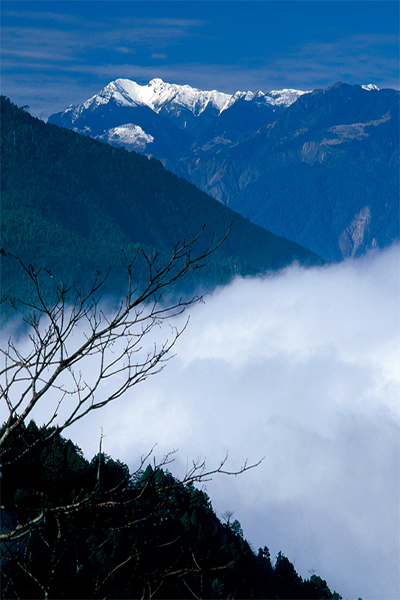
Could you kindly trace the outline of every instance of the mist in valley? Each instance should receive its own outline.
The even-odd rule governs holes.
[[[259,466],[237,477],[218,475],[203,485],[218,515],[231,510],[255,550],[267,544],[273,557],[281,550],[305,579],[314,571],[345,597],[388,600],[397,597],[399,586],[399,400],[400,384],[399,355],[399,245],[383,250],[372,250],[363,257],[309,270],[295,265],[265,277],[238,279],[210,294],[172,323],[182,328],[190,314],[189,324],[174,348],[175,355],[162,371],[127,392],[121,399],[92,414],[65,431],[90,459],[98,450],[100,427],[104,430],[103,451],[136,470],[140,460],[154,445],[153,457],[160,462],[165,454],[175,449],[174,462],[167,467],[179,478],[194,461],[206,459],[207,468],[214,468],[228,452],[227,469],[238,470],[247,458],[249,465],[265,458]],[[153,330],[148,344],[161,343],[173,332],[169,323]],[[37,422],[46,422],[44,400],[35,415]],[[83,370],[90,379],[90,362]]]

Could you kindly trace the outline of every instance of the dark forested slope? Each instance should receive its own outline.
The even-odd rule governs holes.
[[[3,489],[2,494],[4,532],[18,523],[33,522],[19,543],[5,544],[1,567],[3,597],[14,598],[246,598],[340,600],[340,594],[330,591],[325,581],[315,574],[305,581],[297,573],[292,563],[280,552],[272,562],[267,546],[255,553],[244,537],[238,520],[222,522],[216,515],[209,498],[190,481],[182,483],[163,468],[146,466],[131,475],[126,465],[103,454],[97,454],[89,463],[75,445],[51,428],[40,428],[32,421],[26,426],[16,429],[4,449]]]
[[[37,267],[46,266],[56,273],[75,280],[90,277],[97,270],[112,267],[110,283],[114,289],[121,284],[124,262],[121,249],[129,256],[133,255],[138,245],[144,246],[150,253],[155,251],[163,258],[169,254],[177,243],[194,238],[205,223],[205,230],[198,247],[206,245],[213,234],[216,241],[222,239],[232,223],[231,232],[208,266],[199,272],[195,283],[208,286],[226,282],[235,274],[252,274],[282,267],[296,260],[306,264],[316,264],[319,258],[300,246],[254,225],[185,181],[164,169],[159,161],[122,149],[118,149],[63,128],[40,121],[2,96],[1,102],[2,214],[1,232],[3,248]],[[13,273],[3,266],[3,291],[22,284],[13,280]]]

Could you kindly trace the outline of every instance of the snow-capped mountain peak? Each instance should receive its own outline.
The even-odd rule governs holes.
[[[136,99],[134,94],[130,94],[120,82],[125,81],[134,84],[134,82],[129,82],[129,80],[118,80],[108,84],[97,94],[93,96],[79,106],[70,105],[64,112],[67,113],[71,113],[71,118],[72,122],[76,121],[84,111],[93,111],[101,105],[107,104],[113,99],[118,105],[127,106],[136,106],[143,103],[138,99]]]
[[[299,97],[307,93],[310,93],[310,91],[303,91],[292,89],[285,89],[281,90],[273,90],[269,92],[266,96],[270,99],[270,103],[275,105],[284,106],[289,106],[295,102]]]
[[[278,91],[274,90],[267,93],[260,91],[254,92],[250,91],[244,92],[239,91],[232,95],[220,112],[228,109],[239,100],[242,99],[246,102],[256,101],[256,102],[268,104],[274,106],[279,106],[288,107],[297,100],[300,96],[309,92],[291,89],[285,89]]]
[[[157,113],[167,106],[172,110],[179,112],[184,109],[188,110],[197,116],[202,113],[209,104],[210,104],[220,111],[230,98],[229,94],[222,93],[215,90],[211,91],[202,91],[187,85],[170,84],[159,78],[154,78],[146,85],[140,85],[133,81],[126,79],[118,79],[107,86],[100,92],[99,96],[105,97],[111,90],[115,100],[119,103],[128,105],[132,103],[146,105]]]
[[[379,91],[379,88],[374,84],[367,84],[369,85],[364,85],[360,86],[363,87],[361,88],[367,91],[372,91],[374,90]]]
[[[231,142],[252,126],[256,114],[260,120],[260,124],[269,122],[306,92],[290,89],[267,92],[238,91],[233,95],[215,90],[205,91],[186,85],[168,83],[159,78],[155,78],[143,85],[127,78],[118,78],[105,86],[101,91],[78,106],[71,105],[65,110],[50,117],[50,122],[67,127],[115,145],[142,152],[149,148],[151,153],[159,156],[168,155],[172,146],[178,150],[189,144],[189,139],[193,141],[210,127],[214,131],[211,145]],[[229,115],[229,109],[237,103],[237,108]],[[225,136],[228,127],[230,135]],[[223,112],[225,117],[219,119]]]
[[[93,111],[98,107],[113,101],[118,105],[127,107],[146,106],[156,113],[163,111],[172,112],[179,115],[183,110],[188,110],[195,116],[199,116],[207,107],[211,106],[220,114],[242,98],[247,102],[256,101],[271,105],[288,106],[294,102],[303,94],[308,92],[289,89],[279,91],[275,90],[267,93],[260,91],[254,93],[250,91],[245,92],[239,91],[234,94],[229,94],[215,90],[209,91],[203,91],[188,85],[169,84],[160,78],[154,78],[145,85],[141,85],[129,79],[120,78],[111,82],[98,93],[79,106],[69,106],[64,113],[71,113],[71,118],[74,123],[84,111]]]

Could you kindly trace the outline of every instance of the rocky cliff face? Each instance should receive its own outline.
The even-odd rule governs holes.
[[[376,245],[376,241],[374,237],[369,245],[366,237],[369,232],[371,220],[371,211],[369,207],[365,205],[361,210],[339,236],[338,244],[344,258],[353,257],[368,247],[372,247]]]
[[[328,259],[335,260],[360,252],[373,244],[384,246],[399,238],[399,91],[379,90],[374,86],[363,86],[338,83],[329,88],[306,93],[293,90],[265,93],[239,92],[231,96],[217,92],[205,92],[154,80],[144,87],[127,80],[118,80],[79,107],[72,107],[50,118],[52,122],[76,129],[105,141],[157,157],[169,169],[262,227],[300,243]],[[364,222],[362,241],[359,236]]]
[[[201,188],[261,226],[297,241],[329,259],[336,260],[355,255],[374,245],[384,247],[399,238],[399,93],[393,90],[365,90],[358,86],[337,85],[331,88],[302,96],[273,123],[265,126],[238,143],[222,147],[216,151],[183,158],[178,163],[186,169],[184,175]]]

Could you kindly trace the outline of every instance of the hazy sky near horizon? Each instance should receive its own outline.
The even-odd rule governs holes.
[[[399,9],[396,0],[306,0],[188,1],[65,1],[3,0],[1,4],[2,92],[19,105],[28,105],[32,113],[46,119],[51,113],[65,109],[67,105],[81,103],[118,77],[130,78],[143,85],[156,76],[169,82],[232,93],[239,90],[251,91],[290,88],[305,90],[326,87],[338,81],[362,84],[374,83],[380,87],[399,88]]]
[[[89,460],[97,453],[101,425],[104,429],[104,452],[136,469],[142,456],[156,444],[154,455],[159,461],[169,451],[178,450],[170,471],[182,478],[190,461],[205,458],[208,468],[215,467],[228,451],[228,469],[237,470],[247,458],[252,463],[266,457],[258,467],[237,477],[217,475],[205,487],[218,514],[233,510],[254,550],[267,545],[273,557],[281,550],[305,579],[314,570],[347,599],[394,600],[399,592],[399,463],[400,379],[399,244],[383,251],[370,251],[366,256],[323,267],[304,269],[295,265],[267,277],[239,279],[206,297],[205,303],[190,307],[190,323],[173,350],[176,354],[163,371],[141,383],[116,402],[93,413],[63,433],[81,447]],[[37,423],[47,422],[54,408],[49,398],[38,407]],[[148,349],[171,334],[168,326],[153,330],[148,340]],[[94,371],[84,362],[85,380]]]

